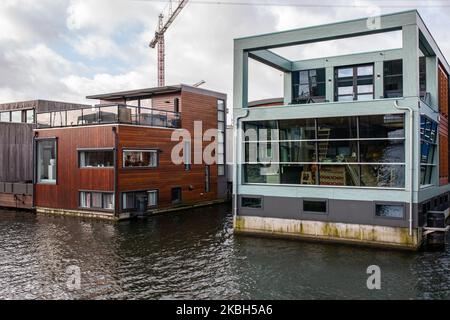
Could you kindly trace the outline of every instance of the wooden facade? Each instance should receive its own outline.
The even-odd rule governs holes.
[[[449,121],[449,116],[448,112],[449,104],[449,82],[448,75],[440,65],[438,71],[439,100],[439,111],[440,115],[439,128],[439,181],[440,185],[445,185],[449,183],[449,137],[448,133]]]
[[[115,214],[118,218],[121,212],[127,211],[122,209],[123,193],[158,190],[158,209],[162,209],[172,207],[172,188],[182,188],[182,202],[175,205],[189,205],[216,200],[222,197],[218,192],[218,185],[223,180],[218,178],[217,163],[209,167],[210,177],[209,191],[205,189],[206,175],[206,165],[203,161],[199,164],[194,163],[195,156],[194,147],[195,143],[200,143],[202,152],[210,144],[216,141],[203,141],[202,136],[194,138],[194,121],[201,121],[203,134],[207,129],[218,129],[217,106],[218,99],[226,100],[226,96],[221,94],[200,93],[195,90],[179,90],[181,92],[152,96],[152,104],[155,109],[173,111],[175,98],[178,100],[181,117],[181,129],[122,124],[94,125],[79,127],[36,129],[37,139],[57,139],[57,180],[55,184],[35,184],[35,204],[37,208],[73,211],[83,211],[80,207],[80,191],[104,192],[115,193]],[[79,168],[79,149],[106,149],[114,149],[116,162],[114,168]],[[180,141],[171,141],[172,133],[186,129],[192,137],[191,154],[192,164],[188,170],[184,164],[175,165],[171,160],[172,149]],[[158,164],[156,168],[124,168],[123,163],[123,150],[147,150],[158,150]],[[102,99],[102,103],[123,103],[122,101]]]

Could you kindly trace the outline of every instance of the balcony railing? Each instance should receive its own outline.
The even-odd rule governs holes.
[[[104,124],[125,124],[160,127],[173,128],[181,128],[181,114],[176,112],[140,107],[132,106],[121,104],[113,105],[99,105],[89,108],[37,113],[37,128],[67,127],[82,126]]]

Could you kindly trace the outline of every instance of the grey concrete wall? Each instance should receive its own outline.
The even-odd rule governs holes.
[[[247,196],[245,195],[240,195],[238,203],[239,209],[238,214],[242,216],[253,216],[277,218],[305,220],[357,224],[374,225],[396,227],[409,227],[409,204],[400,202],[389,202],[346,200],[340,200],[320,198],[306,198],[306,200],[327,200],[328,212],[325,214],[303,212],[303,198],[283,197],[277,197],[263,196],[263,204],[261,209],[245,208],[241,207],[241,198]],[[375,216],[375,203],[390,204],[403,204],[405,208],[403,219],[387,218],[382,218]],[[418,213],[417,206],[413,207],[413,217],[414,225],[417,226],[417,219]],[[248,195],[254,197],[256,195]]]

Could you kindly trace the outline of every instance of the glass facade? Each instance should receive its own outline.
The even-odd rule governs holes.
[[[375,187],[404,188],[405,180],[405,147],[404,114],[399,114],[380,115],[351,117],[266,121],[245,122],[244,163],[243,162],[244,183],[283,184]]]
[[[420,136],[421,142],[420,153],[421,173],[420,180],[422,185],[428,185],[433,184],[433,177],[436,166],[436,156],[435,156],[437,148],[436,140],[437,136],[438,124],[434,121],[425,116],[421,116],[421,121]]]
[[[292,75],[293,103],[298,104],[320,102],[325,102],[326,90],[325,71],[324,67],[319,69],[305,70],[293,72]]]

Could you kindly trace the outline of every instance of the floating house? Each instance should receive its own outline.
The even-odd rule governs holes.
[[[227,187],[227,169],[225,165],[226,117],[226,95],[221,93],[186,85],[177,85],[90,96],[86,98],[99,101],[97,105],[68,110],[55,110],[36,113],[36,128],[34,132],[35,158],[35,182],[34,207],[38,213],[85,216],[115,220],[126,219],[137,213],[144,214],[214,203],[225,200],[229,193]],[[203,155],[213,149],[214,163],[207,162]],[[173,150],[179,150],[174,155],[181,157],[181,161],[174,161]]]
[[[410,249],[417,249],[422,244],[428,213],[438,210],[448,214],[450,185],[449,180],[448,100],[450,66],[416,10],[374,17],[237,39],[234,43],[234,79],[233,124],[236,129],[234,180],[234,223],[236,232],[241,233],[283,236],[317,240],[326,240]],[[324,57],[297,61],[283,57],[273,49],[333,40],[385,35],[391,32],[401,33],[401,48],[328,57],[326,45],[321,51]],[[249,58],[281,71],[284,75],[284,98],[248,103]]]

